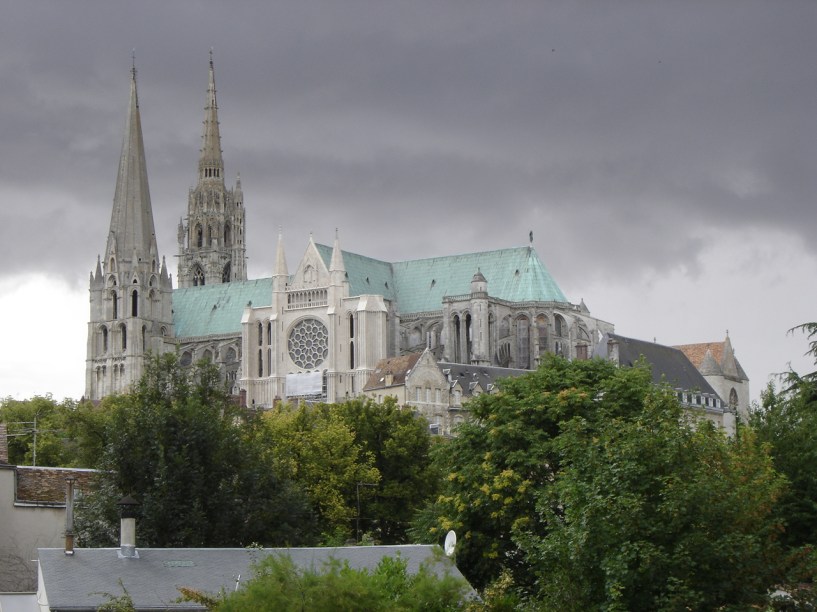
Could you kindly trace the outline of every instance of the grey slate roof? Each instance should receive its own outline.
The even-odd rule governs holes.
[[[74,556],[65,556],[63,549],[39,549],[39,561],[50,609],[70,611],[94,610],[108,599],[103,593],[122,595],[119,580],[132,597],[136,610],[204,610],[203,606],[190,602],[176,603],[180,595],[177,587],[187,587],[216,595],[222,588],[229,592],[235,589],[237,579],[242,584],[253,577],[252,565],[269,555],[276,554],[288,555],[300,568],[319,568],[332,558],[349,563],[352,568],[373,570],[384,556],[398,556],[407,562],[408,573],[416,573],[421,563],[427,562],[440,577],[446,573],[464,580],[463,576],[447,558],[437,554],[439,546],[423,545],[322,548],[260,549],[138,549],[139,559],[118,558],[118,548],[92,549],[75,549]]]
[[[483,392],[490,392],[489,385],[495,385],[498,379],[513,377],[530,374],[530,370],[497,367],[493,366],[483,366],[442,362],[438,362],[438,366],[451,384],[459,382],[463,392],[463,397],[471,397],[475,388],[474,383],[478,383]]]
[[[619,364],[623,366],[633,366],[643,355],[651,369],[653,381],[658,384],[666,382],[673,388],[688,391],[696,390],[706,394],[717,396],[716,392],[680,349],[651,342],[629,338],[617,334],[607,333],[601,340],[597,355],[603,356],[607,355],[607,340],[613,340],[618,342],[619,352]]]

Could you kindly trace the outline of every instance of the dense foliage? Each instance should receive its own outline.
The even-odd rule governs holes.
[[[116,543],[119,523],[116,502],[125,495],[132,495],[140,501],[139,544],[145,546],[232,546],[258,542],[272,545],[299,544],[311,540],[313,523],[306,497],[291,481],[280,477],[271,467],[260,447],[254,444],[255,419],[239,411],[226,397],[216,369],[204,363],[189,370],[180,367],[172,354],[150,360],[144,376],[132,393],[105,399],[102,409],[106,413],[104,449],[99,464],[97,488],[77,508],[77,529],[82,545],[110,545]]]
[[[379,476],[378,486],[371,488],[360,488],[361,510],[361,529],[377,541],[385,543],[402,543],[407,541],[407,531],[413,516],[438,489],[442,477],[431,461],[431,441],[426,420],[413,416],[411,411],[399,407],[393,398],[388,398],[381,404],[368,400],[358,399],[337,405],[336,410],[353,433],[356,444],[371,457]]]
[[[603,360],[569,362],[552,356],[535,373],[502,382],[499,394],[479,396],[470,406],[474,417],[438,456],[450,472],[444,492],[420,515],[415,533],[425,532],[434,539],[452,528],[459,533],[458,566],[474,585],[483,586],[503,575],[510,576],[519,600],[549,610],[607,609],[636,610],[677,609],[711,609],[727,604],[747,606],[761,600],[775,579],[777,522],[770,512],[783,484],[763,447],[750,434],[732,442],[702,419],[679,408],[673,392],[654,385],[647,367],[619,368]]]
[[[787,573],[787,586],[801,601],[817,607],[817,596],[810,587],[817,575],[817,456],[817,371],[802,375],[791,370],[779,377],[779,389],[771,382],[761,395],[761,403],[750,415],[749,425],[761,441],[771,449],[775,468],[788,479],[789,486],[775,508],[775,513],[785,528],[780,538],[787,554],[785,569]],[[809,341],[809,349],[806,354],[811,355],[817,362],[817,323],[806,323],[792,330],[805,332]],[[796,588],[805,584],[806,588]]]
[[[334,560],[321,568],[299,569],[287,556],[271,556],[260,562],[256,569],[256,576],[241,589],[228,595],[213,608],[221,612],[246,611],[246,610],[283,612],[308,610],[318,612],[352,611],[361,612],[432,610],[442,612],[464,609],[468,601],[469,588],[464,582],[449,575],[438,576],[424,564],[416,574],[408,574],[406,562],[398,557],[385,557],[372,572],[365,569],[354,569]]]
[[[71,420],[77,405],[71,400],[57,402],[51,396],[41,397],[37,396],[29,400],[16,400],[10,397],[0,400],[0,423],[4,423],[7,427],[9,462],[14,465],[68,466],[73,464],[76,456],[76,447],[68,434]]]
[[[606,419],[594,426],[579,416],[566,423],[556,442],[563,466],[553,485],[539,499],[537,521],[548,526],[545,536],[518,536],[537,581],[536,594],[548,610],[580,610],[600,607],[606,610],[711,610],[730,605],[739,610],[764,601],[769,587],[774,584],[780,552],[775,542],[780,526],[769,513],[785,482],[773,469],[770,458],[749,431],[730,443],[709,421],[692,422],[684,416],[672,393],[656,393],[638,415]]]
[[[429,457],[430,439],[425,423],[391,402],[381,405],[365,399],[338,405],[282,405],[261,414],[250,413],[235,406],[225,392],[215,367],[203,362],[191,368],[182,368],[172,354],[150,359],[144,376],[131,393],[109,397],[96,406],[88,402],[64,408],[49,401],[47,414],[61,417],[62,464],[78,464],[100,469],[96,490],[88,493],[77,509],[77,530],[82,545],[114,545],[119,529],[117,501],[128,494],[140,501],[139,544],[143,546],[236,546],[249,544],[278,545],[342,543],[365,532],[368,538],[389,544],[406,541],[405,530],[414,510],[426,502],[437,482]],[[22,404],[29,409],[42,405],[40,400]]]

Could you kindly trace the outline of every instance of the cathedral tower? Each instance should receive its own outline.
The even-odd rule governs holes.
[[[213,60],[211,51],[209,67],[209,79],[202,138],[202,147],[198,164],[198,178],[196,187],[189,191],[187,219],[179,222],[178,233],[179,254],[178,275],[179,288],[247,280],[245,244],[245,223],[243,195],[239,176],[234,189],[227,189],[224,180],[224,166],[221,148]]]
[[[88,330],[85,398],[95,400],[114,393],[124,392],[142,376],[145,353],[162,353],[165,337],[173,337],[172,320],[172,285],[164,259],[159,260],[149,189],[134,67],[131,73],[130,100],[116,184],[111,221],[104,258],[99,260],[90,280],[90,319]]]

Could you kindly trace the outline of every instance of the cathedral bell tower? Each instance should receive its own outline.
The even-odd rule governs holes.
[[[221,148],[213,60],[211,51],[209,67],[209,79],[202,138],[202,147],[198,164],[198,179],[196,187],[189,191],[187,218],[179,223],[178,232],[179,258],[177,278],[181,288],[246,280],[245,223],[243,195],[239,176],[234,189],[227,189],[224,180],[224,166]]]
[[[172,338],[172,284],[164,259],[159,259],[150,198],[136,82],[135,66],[131,72],[130,100],[116,184],[111,221],[104,258],[99,259],[90,279],[90,319],[88,330],[85,397],[94,401],[111,394],[125,392],[141,378],[146,352],[161,353],[164,349],[165,338]]]

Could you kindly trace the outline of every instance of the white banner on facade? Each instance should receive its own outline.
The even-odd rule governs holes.
[[[296,397],[320,395],[322,392],[322,372],[306,372],[290,374],[286,374],[286,397]]]

